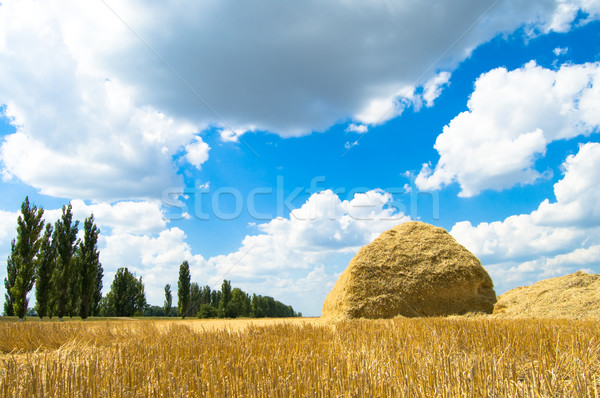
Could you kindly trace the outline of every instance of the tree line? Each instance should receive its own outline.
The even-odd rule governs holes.
[[[102,286],[103,269],[99,259],[99,252],[97,246],[100,231],[95,224],[93,213],[84,222],[82,239],[77,239],[79,222],[73,220],[72,207],[70,203],[62,208],[62,217],[53,225],[43,220],[44,209],[31,204],[27,196],[21,206],[21,212],[17,221],[17,236],[11,243],[11,251],[7,261],[7,276],[4,281],[6,291],[5,295],[4,314],[8,316],[18,316],[22,321],[28,312],[28,294],[35,284],[35,296],[36,300],[35,311],[40,318],[57,316],[61,320],[66,315],[71,317],[77,315],[84,319],[92,315],[99,315]]]
[[[165,285],[165,302],[163,307],[147,305],[142,277],[138,278],[125,267],[117,270],[108,294],[102,298],[103,267],[99,259],[98,240],[100,232],[92,214],[83,222],[83,237],[78,239],[79,221],[73,219],[71,203],[62,207],[62,217],[53,225],[43,220],[44,209],[31,204],[27,196],[21,206],[21,212],[17,221],[17,236],[11,243],[11,251],[7,261],[7,275],[4,281],[5,289],[4,316],[17,316],[22,320],[29,314],[36,313],[39,318],[56,316],[61,320],[66,314],[70,317],[79,316],[84,319],[90,316],[170,316],[175,313],[183,318],[187,316],[196,316],[200,318],[273,317],[290,317],[303,316],[291,307],[269,297],[254,294],[250,295],[238,288],[232,288],[230,281],[224,279],[220,290],[213,290],[208,286],[200,287],[198,283],[191,283],[189,263],[185,260],[180,266],[177,290],[178,298],[177,306],[173,308],[171,286]],[[36,305],[30,311],[28,296],[35,284]]]
[[[200,287],[198,283],[191,283],[189,263],[185,261],[180,265],[177,291],[178,297],[177,314],[183,318],[187,316],[196,316],[200,318],[226,318],[249,317],[255,318],[266,317],[301,317],[302,313],[296,313],[291,306],[282,303],[270,297],[253,294],[251,296],[239,288],[232,288],[229,280],[223,280],[220,290],[211,290],[210,286]],[[164,311],[166,317],[172,312],[172,296],[171,287],[168,283],[165,287],[165,294]]]

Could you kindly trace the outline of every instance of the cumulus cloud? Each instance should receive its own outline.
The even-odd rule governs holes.
[[[192,254],[190,246],[186,241],[187,235],[180,229],[175,227],[163,230],[159,233],[152,235],[136,235],[129,233],[118,233],[107,236],[102,236],[99,244],[101,256],[100,260],[104,268],[104,291],[108,292],[116,270],[120,267],[127,267],[131,271],[143,277],[148,302],[157,305],[161,305],[164,299],[164,286],[168,283],[176,287],[179,265],[186,259],[190,264],[192,280],[202,281],[207,279],[206,269],[206,262],[202,256]]]
[[[387,206],[391,200],[391,195],[379,190],[354,195],[351,200],[342,200],[329,189],[312,195],[300,208],[293,210],[288,218],[280,217],[258,226],[260,233],[255,235],[247,235],[238,250],[229,254],[212,257],[208,260],[217,275],[232,273],[242,285],[268,292],[279,293],[290,302],[302,302],[307,298],[306,290],[310,290],[309,296],[320,303],[337,277],[337,273],[327,273],[323,267],[327,265],[330,271],[337,262],[338,268],[344,268],[360,247],[370,242],[382,232],[396,225],[409,220],[407,216]]]
[[[435,101],[441,94],[443,87],[447,85],[449,82],[451,74],[448,72],[441,72],[424,84],[422,96],[426,106],[429,107],[433,106]]]
[[[557,56],[559,56],[564,55],[568,53],[569,49],[568,47],[556,47],[553,51],[553,53]]]
[[[564,164],[565,176],[554,185],[555,201],[544,200],[535,211],[529,214],[514,215],[502,221],[472,225],[469,221],[459,222],[452,228],[451,233],[458,241],[478,256],[499,282],[500,286],[509,287],[512,282],[529,280],[533,281],[574,271],[584,267],[595,268],[596,272],[600,271],[600,262],[595,254],[600,244],[600,214],[599,205],[600,179],[597,174],[600,167],[600,143],[588,143],[580,147],[576,155],[569,156]]]
[[[360,134],[363,134],[367,132],[368,131],[368,127],[362,124],[356,124],[353,123],[349,124],[345,131],[348,132],[352,132]]]
[[[590,20],[599,17],[596,2],[547,0],[537,2],[503,1],[491,8],[482,1],[464,0],[457,3],[374,1],[367,4],[342,0],[312,1],[302,4],[289,3],[241,4],[232,1],[147,3],[137,0],[128,3],[55,1],[51,3],[28,0],[2,1],[0,33],[0,101],[18,131],[4,140],[0,154],[4,178],[17,178],[48,195],[98,200],[157,197],[162,189],[179,182],[171,157],[186,145],[199,150],[188,159],[198,166],[205,157],[207,146],[199,142],[196,134],[208,126],[242,128],[249,125],[287,137],[322,131],[348,117],[367,124],[380,123],[401,113],[413,100],[414,90],[436,76],[432,66],[441,53],[446,55],[434,65],[436,70],[452,70],[472,49],[500,33],[508,33],[526,24],[532,34],[568,30],[579,10]],[[440,84],[424,88],[424,101],[428,105],[439,93]],[[235,140],[231,134],[222,134],[222,140]]]
[[[201,137],[195,137],[193,141],[189,144],[185,146],[186,154],[186,158],[189,163],[193,165],[198,169],[200,169],[202,164],[208,160],[209,154],[209,145],[202,141]]]
[[[469,110],[457,115],[437,138],[435,148],[441,156],[434,169],[428,164],[424,165],[415,182],[420,189],[432,190],[458,181],[461,188],[460,196],[471,197],[487,189],[501,190],[520,184],[531,184],[543,176],[535,167],[535,160],[545,154],[547,144],[555,140],[571,138],[580,135],[588,135],[596,131],[600,125],[600,117],[596,111],[600,105],[600,64],[564,65],[558,70],[544,69],[532,61],[523,67],[512,71],[498,68],[482,75],[475,83],[475,89],[467,103]]]

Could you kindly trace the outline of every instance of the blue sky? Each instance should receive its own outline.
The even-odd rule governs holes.
[[[93,212],[101,229],[101,259],[105,269],[104,285],[107,290],[116,269],[125,265],[144,278],[149,303],[162,305],[164,284],[176,284],[179,263],[190,261],[193,281],[218,287],[223,277],[247,291],[271,295],[308,315],[319,315],[324,298],[357,250],[390,227],[414,218],[443,227],[478,257],[492,276],[498,294],[515,287],[581,269],[600,273],[600,143],[600,2],[572,0],[432,2],[380,1],[369,2],[325,1],[299,3],[169,2],[114,1],[41,3],[27,0],[0,3],[0,259],[6,259],[15,230],[17,212],[25,195],[46,210],[46,221],[55,221],[63,204],[71,202],[80,221]]]

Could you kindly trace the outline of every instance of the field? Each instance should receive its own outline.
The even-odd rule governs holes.
[[[94,322],[0,322],[0,396],[5,397],[147,397],[199,397],[302,397],[306,396],[375,397],[403,396],[414,397],[558,397],[566,396],[600,397],[600,321],[544,320],[500,320],[474,317],[345,321],[333,324],[318,318],[275,320],[157,320],[106,320]]]

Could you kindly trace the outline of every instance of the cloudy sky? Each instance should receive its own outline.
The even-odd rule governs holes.
[[[100,245],[106,291],[117,268],[126,266],[144,279],[149,303],[162,306],[164,284],[176,285],[179,263],[189,260],[193,281],[218,288],[224,278],[247,291],[270,295],[309,315],[320,315],[322,301],[357,250],[387,228],[414,218],[443,227],[480,258],[490,273],[499,294],[517,286],[579,270],[600,271],[600,0],[482,0],[428,1],[391,0],[247,1],[67,1],[2,0],[0,9],[0,261],[5,262],[15,230],[17,212],[25,196],[46,210],[46,221],[55,221],[62,205],[71,202],[79,221],[93,212],[102,231]],[[0,267],[0,280],[6,276],[5,266]]]

